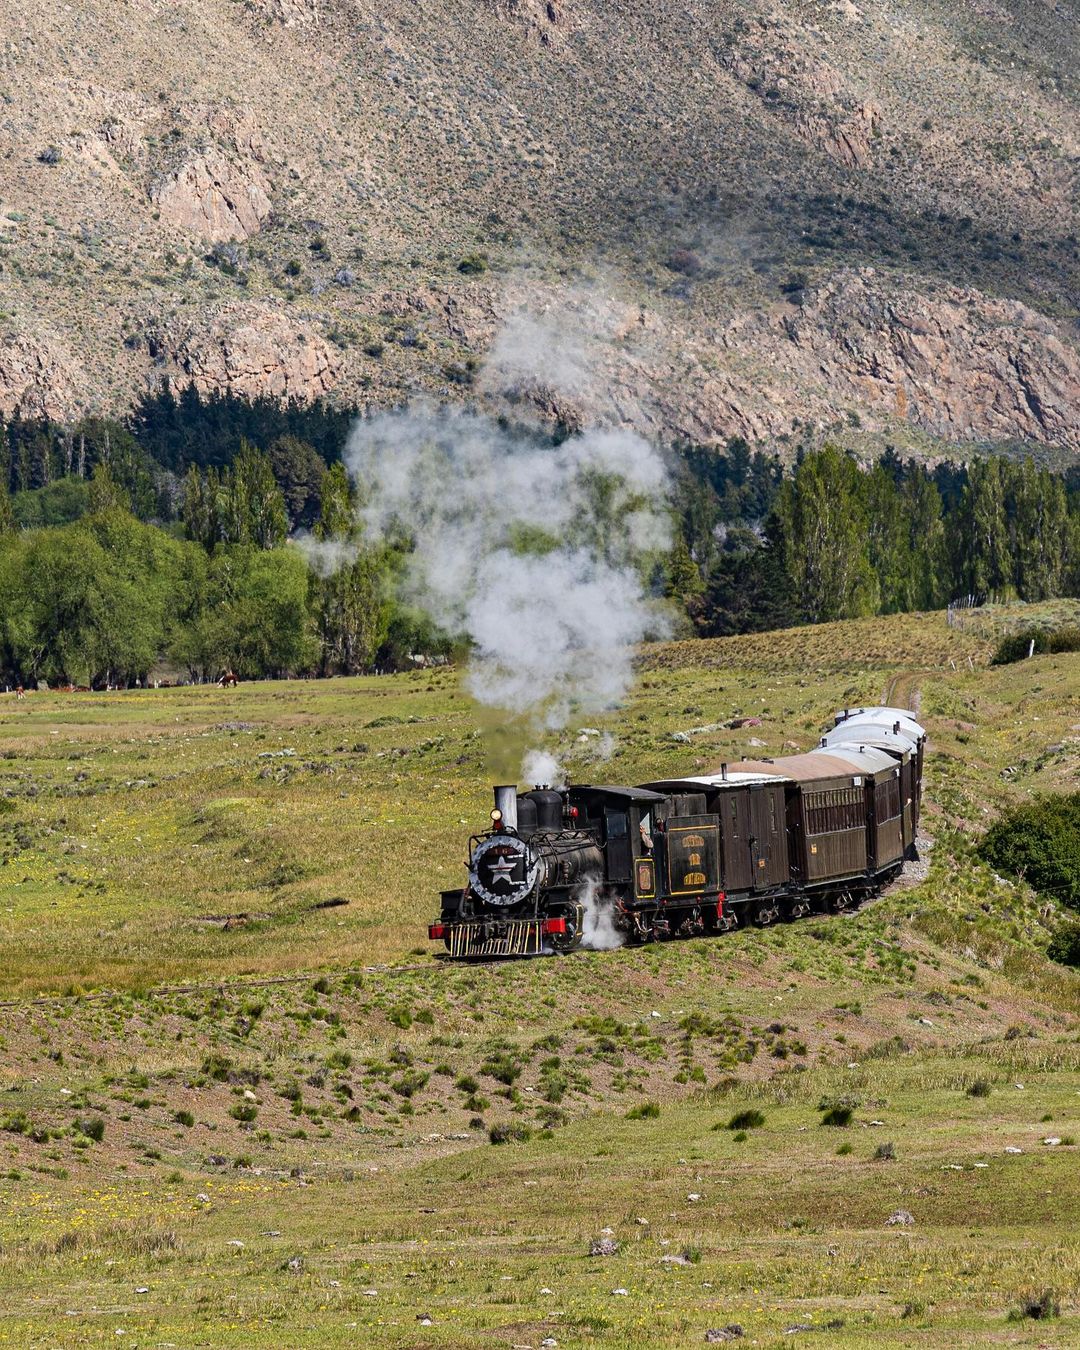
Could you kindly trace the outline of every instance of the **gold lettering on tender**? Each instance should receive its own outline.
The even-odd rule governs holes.
[[[701,849],[705,847],[705,839],[699,835],[687,835],[683,841],[686,848],[694,848]]]
[[[706,878],[704,872],[691,872],[683,876],[683,887],[688,888],[702,886],[706,885]]]
[[[688,865],[699,867],[701,866],[701,857],[699,853],[694,852],[689,855],[688,861]]]

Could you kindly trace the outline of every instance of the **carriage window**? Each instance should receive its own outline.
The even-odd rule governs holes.
[[[772,835],[777,832],[775,796],[771,791],[767,795],[769,814],[769,830]]]
[[[738,805],[736,798],[731,797],[731,818],[732,836],[737,839],[739,835]]]

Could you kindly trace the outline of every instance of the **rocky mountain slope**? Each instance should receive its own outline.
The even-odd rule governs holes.
[[[736,433],[773,444],[839,423],[911,445],[1021,441],[1074,454],[1080,449],[1080,245],[1077,241],[1078,35],[1075,0],[913,0],[783,4],[648,0],[115,0],[0,2],[0,412],[72,417],[85,409],[121,409],[155,384],[382,404],[420,393],[528,406],[572,423],[601,419],[710,443]]]

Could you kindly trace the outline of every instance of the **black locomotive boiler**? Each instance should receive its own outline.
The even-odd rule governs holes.
[[[569,952],[599,932],[633,943],[714,933],[849,908],[882,888],[915,853],[925,732],[908,712],[889,708],[845,710],[814,752],[718,766],[715,773],[630,786],[497,787],[490,829],[470,840],[467,885],[443,893],[440,918],[428,930],[457,959]]]

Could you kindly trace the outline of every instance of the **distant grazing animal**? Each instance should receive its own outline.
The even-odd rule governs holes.
[[[227,670],[221,676],[218,684],[222,687],[236,687],[238,683],[238,678],[232,670]]]
[[[853,908],[898,876],[906,859],[916,859],[925,731],[907,711],[892,708],[845,709],[811,752],[721,765],[706,775],[668,779],[639,786],[541,786],[519,794],[516,785],[496,787],[490,829],[472,837],[465,888],[443,892],[440,919],[429,926],[429,938],[444,942],[451,957],[466,959],[568,952],[581,944],[604,947],[715,933]]]

